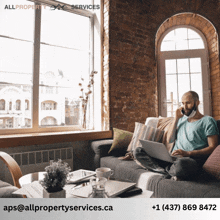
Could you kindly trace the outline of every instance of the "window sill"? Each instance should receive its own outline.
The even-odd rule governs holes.
[[[80,132],[74,131],[67,131],[65,132],[56,132],[36,133],[23,134],[9,135],[1,135],[0,138],[0,148],[4,148],[22,146],[40,145],[47,144],[51,144],[65,142],[81,141],[90,140],[96,140],[101,139],[112,138],[112,131],[86,131]]]

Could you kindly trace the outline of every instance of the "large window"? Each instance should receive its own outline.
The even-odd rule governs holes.
[[[83,4],[90,5],[95,3],[91,0],[78,1],[74,0],[64,0],[59,3],[62,8],[55,8],[58,3],[48,0],[35,1],[37,2],[22,0],[10,0],[10,7],[21,5],[28,5],[32,7],[28,9],[17,8],[13,11],[4,7],[9,4],[8,0],[1,0],[0,6],[0,110],[5,110],[0,112],[0,133],[14,133],[69,130],[97,129],[93,122],[95,121],[94,116],[96,108],[101,110],[101,101],[96,101],[94,106],[94,99],[96,91],[101,92],[100,72],[95,77],[93,73],[101,70],[97,66],[100,62],[100,55],[100,51],[96,52],[97,60],[95,56],[95,48],[100,48],[100,40],[95,40],[95,34],[100,32],[99,22],[96,14],[100,14],[100,10],[95,11],[83,9],[73,9],[72,4]],[[88,97],[86,101],[86,112],[84,98]],[[47,2],[47,6],[43,4]]]
[[[206,47],[205,40],[199,32],[191,27],[186,26],[180,27],[170,30],[164,34],[160,46],[159,58],[160,84],[160,115],[165,116],[174,116],[176,109],[181,106],[181,101],[182,95],[186,92],[190,90],[196,91],[199,95],[200,99],[200,104],[199,109],[201,113],[207,114],[211,114],[210,107],[210,93],[209,83],[208,56]]]

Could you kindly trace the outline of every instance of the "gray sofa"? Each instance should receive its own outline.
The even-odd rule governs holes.
[[[154,192],[153,197],[158,198],[220,198],[220,181],[211,176],[204,171],[196,180],[192,181],[175,181],[170,179],[166,179],[164,175],[152,172],[145,169],[138,165],[135,161],[131,161],[119,160],[118,157],[113,156],[109,156],[108,152],[113,142],[113,139],[108,139],[104,140],[100,140],[91,142],[91,147],[94,153],[94,170],[99,167],[108,167],[115,171],[113,177],[118,180],[125,181],[136,182],[138,187],[145,189],[150,190]],[[217,121],[218,127],[220,131],[220,121]],[[220,149],[220,144],[217,148]],[[220,142],[220,136],[219,139]]]

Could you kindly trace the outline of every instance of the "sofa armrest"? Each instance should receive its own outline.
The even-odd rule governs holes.
[[[113,142],[113,139],[106,139],[104,140],[92,141],[91,143],[91,147],[94,153],[95,153],[94,158],[94,169],[98,168],[99,166],[100,168],[100,159],[103,157],[108,156],[108,152]]]

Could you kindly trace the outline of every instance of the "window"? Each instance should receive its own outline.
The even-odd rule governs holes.
[[[0,100],[0,110],[5,110],[5,100]]]
[[[208,62],[208,58],[205,39],[201,33],[197,30],[191,27],[186,26],[182,27],[179,27],[172,30],[168,30],[162,37],[159,54],[160,54],[159,58],[160,86],[160,115],[169,117],[174,116],[176,109],[181,106],[181,101],[182,95],[186,92],[190,90],[196,91],[199,95],[200,99],[200,103],[199,108],[200,112],[206,114],[211,114],[210,105],[210,96]]]
[[[25,110],[29,110],[29,101],[27,100],[25,100]]]
[[[189,28],[178,28],[169,32],[164,38],[161,45],[161,51],[170,51],[185,50],[200,49],[204,49],[204,43],[201,37],[198,33],[193,30]]]
[[[49,0],[41,1],[42,7],[37,7],[41,3],[23,0],[11,0],[10,5],[28,5],[35,6],[35,9],[24,10],[6,10],[2,6],[0,10],[0,93],[1,97],[5,97],[4,109],[6,108],[5,103],[7,103],[7,110],[11,110],[6,115],[0,114],[0,119],[2,122],[0,128],[0,134],[32,132],[38,132],[72,130],[81,130],[83,121],[82,96],[82,88],[79,83],[85,86],[83,93],[87,92],[91,74],[96,70],[98,70],[94,85],[91,86],[91,93],[88,98],[86,119],[87,123],[86,129],[100,129],[101,125],[94,124],[94,117],[101,117],[101,100],[94,103],[95,96],[100,96],[101,90],[100,33],[100,10],[82,10],[72,9],[71,5],[76,4],[75,0],[64,0],[59,2],[65,8],[58,10],[50,7],[59,3]],[[92,0],[83,0],[82,4],[94,4]],[[7,5],[7,0],[2,0],[1,5]],[[3,102],[0,101],[0,110],[3,109]],[[65,104],[72,102],[77,103],[77,105]],[[100,1],[96,1],[100,6]],[[11,118],[6,120],[6,116]],[[52,129],[48,128],[53,125]]]
[[[53,126],[57,125],[57,120],[55,118],[51,117],[46,117],[44,118],[43,118],[41,122],[41,126],[49,126],[47,125]]]
[[[56,110],[57,105],[58,104],[52,101],[46,101],[42,103],[41,105],[41,107],[42,105],[41,110]]]
[[[21,102],[22,101],[18,100],[16,102],[16,110],[21,110]]]

